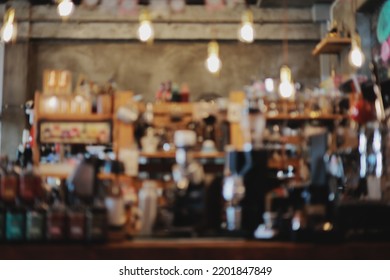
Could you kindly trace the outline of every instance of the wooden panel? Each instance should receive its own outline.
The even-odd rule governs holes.
[[[30,38],[37,39],[84,39],[121,40],[138,39],[137,36],[138,23],[103,23],[99,22],[91,23],[78,23],[70,22],[68,23],[46,22],[31,23],[31,29]],[[166,40],[207,40],[211,39],[230,40],[237,40],[237,31],[238,25],[233,23],[221,24],[191,23],[186,24],[182,23],[155,23],[153,25],[155,32],[155,39]],[[288,40],[320,40],[319,30],[317,26],[311,23],[305,24],[289,24],[289,31],[287,34]],[[285,39],[286,34],[278,23],[255,24],[256,40],[280,40]]]

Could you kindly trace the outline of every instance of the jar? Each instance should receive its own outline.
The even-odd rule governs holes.
[[[145,180],[142,187],[139,193],[139,206],[141,213],[141,226],[140,235],[151,235],[153,230],[157,215],[157,204],[158,198],[157,189],[157,185],[155,181]]]

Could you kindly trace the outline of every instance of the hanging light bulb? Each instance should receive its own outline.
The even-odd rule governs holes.
[[[140,41],[145,42],[152,42],[154,38],[154,30],[151,21],[149,13],[145,10],[146,11],[142,11],[139,18],[140,22],[140,24],[138,30],[138,37]]]
[[[274,82],[272,78],[269,78],[265,79],[265,88],[268,93],[270,93],[274,92]]]
[[[219,46],[217,42],[215,41],[211,41],[208,45],[208,56],[206,60],[206,66],[207,70],[213,74],[218,74],[222,66],[222,63],[219,57]]]
[[[240,41],[247,43],[251,43],[254,41],[255,33],[253,25],[253,14],[251,10],[247,10],[243,12],[242,17],[241,25],[238,32],[238,37]]]
[[[7,43],[11,41],[16,39],[17,31],[17,26],[15,20],[15,9],[13,8],[9,8],[5,14],[4,18],[4,22],[2,27],[1,30],[1,38],[3,42]]]
[[[58,11],[59,16],[65,19],[69,17],[74,11],[74,3],[71,1],[73,0],[59,0],[57,8],[57,13]]]
[[[281,82],[279,86],[279,92],[282,98],[291,98],[295,94],[295,90],[294,86],[292,82],[291,73],[291,69],[286,65],[285,65],[281,67],[280,74],[280,78]]]
[[[360,38],[356,33],[355,36],[353,36],[351,44],[351,50],[349,54],[349,61],[350,65],[356,68],[358,68],[362,67],[363,64],[365,59],[364,54],[360,46]]]

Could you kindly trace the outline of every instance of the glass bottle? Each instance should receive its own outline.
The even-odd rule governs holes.
[[[5,238],[5,210],[4,206],[0,200],[0,242],[2,242]]]
[[[46,204],[37,200],[32,208],[27,208],[26,213],[26,240],[29,241],[43,241],[45,238],[45,226],[46,220],[47,206]]]
[[[21,241],[24,239],[25,212],[20,203],[18,195],[19,178],[15,171],[12,162],[7,164],[6,172],[4,172],[1,178],[2,198],[6,205],[5,224],[5,236],[8,241]]]
[[[49,241],[63,241],[66,236],[66,209],[64,204],[61,199],[58,191],[53,189],[52,194],[54,198],[54,202],[49,208],[47,212],[46,229],[46,236]]]
[[[85,235],[86,229],[85,227],[86,223],[86,213],[84,208],[80,203],[76,202],[76,204],[68,209],[67,214],[68,230],[67,235],[68,233],[68,239],[74,241],[81,241],[85,239],[86,233]]]
[[[17,197],[18,191],[19,180],[18,175],[14,172],[12,163],[8,163],[5,172],[3,168],[3,170],[1,178],[1,191],[0,191],[2,200],[6,203],[13,203]]]
[[[101,199],[97,199],[94,204],[91,208],[87,209],[86,216],[86,237],[88,242],[103,242],[107,240],[108,230],[108,216],[106,207]]]
[[[20,206],[18,202],[16,202],[15,205],[12,205],[7,208],[5,218],[5,226],[6,230],[5,232],[5,236],[8,241],[21,241],[24,239],[25,227],[24,229],[25,221],[25,213],[24,209]]]

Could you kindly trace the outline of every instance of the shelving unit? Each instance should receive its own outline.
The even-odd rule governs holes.
[[[318,43],[314,49],[313,48],[312,55],[315,56],[321,54],[338,54],[345,48],[351,45],[351,40],[350,38],[330,37],[325,37]]]
[[[55,163],[45,164],[40,162],[40,145],[41,147],[40,126],[43,123],[68,123],[66,122],[73,123],[106,123],[110,125],[110,141],[102,144],[112,146],[113,151],[117,154],[119,153],[120,149],[131,147],[134,141],[133,136],[133,128],[132,124],[126,124],[118,120],[115,113],[118,109],[120,107],[132,101],[132,92],[125,91],[123,92],[116,92],[113,101],[113,109],[111,113],[104,113],[100,114],[96,113],[90,113],[86,114],[82,113],[62,113],[52,112],[48,113],[40,107],[42,104],[41,99],[48,97],[39,92],[35,92],[35,107],[34,122],[36,127],[34,131],[35,146],[33,147],[34,163],[36,167],[37,173],[44,177],[56,177],[62,179],[66,179],[75,167],[75,165],[70,163]],[[91,143],[77,143],[71,139],[66,139],[60,143],[72,145],[73,144],[82,144],[87,145]],[[97,142],[91,144],[99,144],[99,140]]]

